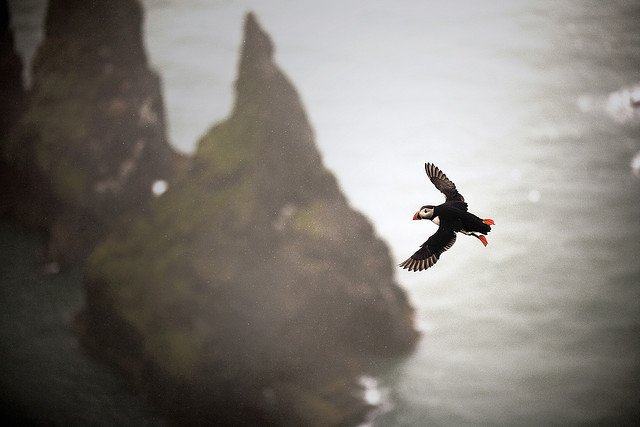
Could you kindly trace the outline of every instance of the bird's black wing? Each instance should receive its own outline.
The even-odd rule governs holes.
[[[447,178],[447,177],[438,167],[431,163],[426,163],[425,168],[427,175],[436,188],[446,196],[446,202],[456,201],[454,202],[464,202],[464,198],[458,191],[455,184]]]
[[[456,239],[456,234],[451,228],[441,225],[438,229],[426,242],[422,244],[420,249],[414,253],[411,257],[404,261],[399,266],[410,271],[422,271],[434,265],[437,261],[442,253],[452,247]]]

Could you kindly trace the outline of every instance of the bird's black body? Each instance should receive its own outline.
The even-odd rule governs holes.
[[[431,181],[446,197],[446,201],[438,206],[428,205],[422,206],[419,211],[415,213],[413,220],[428,219],[439,225],[438,230],[409,258],[399,265],[411,271],[421,271],[434,265],[442,253],[450,248],[455,243],[457,231],[478,238],[486,247],[487,241],[484,236],[491,231],[491,226],[495,223],[490,219],[482,219],[468,211],[468,206],[463,197],[457,190],[455,185],[434,165],[428,162],[425,166],[426,172]]]
[[[434,207],[434,217],[439,218],[440,226],[446,226],[456,232],[464,231],[471,232],[477,232],[487,234],[491,229],[490,225],[484,223],[482,219],[467,211],[467,204],[464,202],[454,202],[446,202],[440,205]]]

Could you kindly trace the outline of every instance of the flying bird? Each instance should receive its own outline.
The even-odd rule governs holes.
[[[488,243],[485,235],[491,231],[491,226],[495,224],[492,219],[482,219],[468,211],[468,206],[463,197],[458,191],[455,184],[451,181],[447,177],[438,167],[431,163],[426,163],[425,168],[427,175],[436,188],[443,193],[446,199],[444,203],[436,206],[432,205],[424,205],[413,215],[413,220],[420,220],[427,219],[439,226],[438,230],[421,245],[420,249],[403,262],[399,266],[410,271],[421,271],[433,266],[438,260],[441,254],[453,246],[456,240],[457,232],[476,237],[486,246]]]

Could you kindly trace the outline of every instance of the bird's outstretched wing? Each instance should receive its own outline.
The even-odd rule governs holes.
[[[444,226],[440,226],[436,232],[424,243],[422,244],[420,249],[414,253],[411,257],[404,261],[399,266],[410,271],[422,271],[434,265],[438,260],[441,254],[453,246],[456,239],[456,234],[451,228]]]
[[[447,178],[447,177],[438,167],[431,163],[426,163],[425,168],[427,175],[436,188],[445,195],[447,202],[453,201],[464,202],[464,198],[458,191],[454,183]]]

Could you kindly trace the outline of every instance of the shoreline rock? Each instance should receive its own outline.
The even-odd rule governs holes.
[[[413,324],[413,311],[403,290],[394,283],[392,262],[386,247],[364,216],[350,208],[333,175],[323,166],[310,126],[296,90],[273,61],[273,45],[252,14],[247,15],[236,89],[237,99],[231,116],[211,128],[200,141],[196,152],[165,194],[151,201],[149,208],[113,229],[91,254],[86,274],[87,306],[79,319],[85,345],[119,367],[175,420],[192,423],[227,422],[242,425],[269,423],[288,425],[343,425],[362,421],[370,408],[357,393],[363,387],[357,383],[373,357],[407,354],[415,345],[418,335]]]
[[[114,223],[114,219],[136,212],[144,208],[153,197],[152,186],[156,180],[170,181],[180,156],[171,149],[166,138],[164,111],[159,77],[149,67],[142,40],[142,9],[136,0],[117,0],[108,2],[75,0],[50,0],[45,23],[45,38],[35,57],[33,68],[33,82],[20,123],[7,147],[8,157],[13,164],[22,158],[28,159],[27,170],[44,200],[30,210],[39,214],[37,220],[49,234],[48,260],[63,263],[84,257]],[[29,205],[41,195],[26,194],[17,202]]]
[[[73,324],[85,349],[94,356],[117,367],[169,420],[180,423],[274,424],[281,425],[340,425],[361,423],[372,408],[363,398],[362,379],[376,358],[407,355],[419,338],[413,323],[413,311],[403,290],[394,282],[392,262],[386,245],[378,238],[368,220],[350,207],[334,176],[324,166],[298,92],[273,60],[274,45],[251,13],[246,16],[233,111],[228,118],[214,125],[201,139],[192,158],[178,156],[167,144],[159,77],[149,68],[142,41],[142,11],[137,1],[88,2],[81,0],[50,0],[46,23],[46,37],[35,58],[32,90],[22,90],[20,61],[14,51],[8,20],[2,22],[1,57],[10,59],[1,71],[13,94],[2,127],[3,195],[1,214],[49,234],[48,255],[50,273],[71,260],[85,263],[86,305]],[[169,183],[164,193],[153,195],[152,186],[158,179]]]

